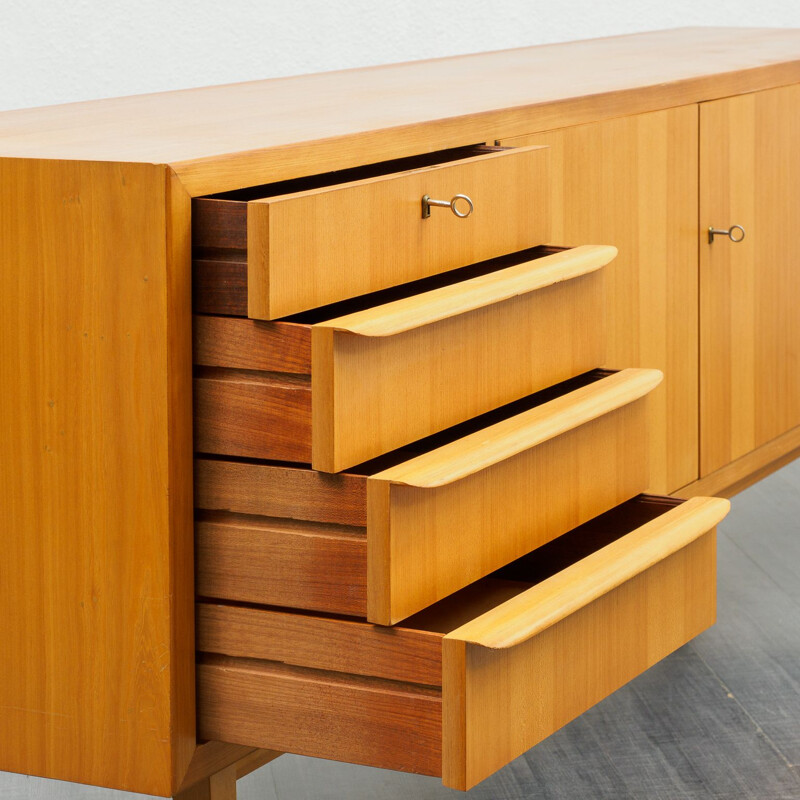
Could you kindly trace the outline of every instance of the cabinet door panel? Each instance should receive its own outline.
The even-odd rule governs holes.
[[[701,104],[700,114],[700,221],[702,236],[700,247],[700,356],[701,475],[705,476],[800,424],[800,184],[800,86],[790,86]],[[747,235],[740,244],[719,236],[710,244],[705,233],[711,225],[725,230],[735,223],[743,226]]]
[[[617,246],[620,255],[606,270],[609,339],[607,367],[618,368],[637,366],[659,368],[665,375],[664,384],[652,393],[650,429],[652,433],[651,469],[653,490],[669,493],[698,478],[697,212],[698,180],[697,145],[698,108],[694,105],[503,140],[502,145],[550,145],[553,240],[574,243],[601,241]]]

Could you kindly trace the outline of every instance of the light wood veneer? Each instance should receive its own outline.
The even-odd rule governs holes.
[[[551,240],[548,200],[549,164],[547,148],[533,147],[493,152],[438,165],[274,197],[256,198],[247,204],[248,316],[257,319],[273,319],[544,243]],[[449,202],[457,193],[468,196],[476,209],[465,218],[458,218],[450,209],[434,208],[427,219],[420,210],[423,195]]]
[[[800,86],[796,85],[702,104],[700,108],[700,229],[725,228],[738,223],[746,229],[746,239],[737,245],[725,237],[716,237],[712,245],[705,237],[700,244],[700,478],[706,476],[800,425],[800,240],[796,235],[800,209]]]
[[[697,244],[698,194],[698,113],[696,105],[677,108],[572,127],[501,141],[509,145],[546,144],[551,150],[553,231],[554,241],[613,243],[619,251],[616,260],[605,270],[608,336],[606,365],[616,368],[634,366],[659,368],[665,374],[664,384],[654,393],[650,407],[652,490],[670,493],[698,476],[698,309]]]

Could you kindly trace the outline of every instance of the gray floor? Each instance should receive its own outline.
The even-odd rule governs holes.
[[[717,625],[466,795],[443,788],[439,780],[286,755],[239,782],[239,800],[434,800],[464,797],[474,800],[520,800],[524,798],[675,800],[682,798],[755,798],[761,800],[800,799],[800,655],[800,461],[796,461],[735,498],[731,514],[719,530],[719,608]],[[0,773],[0,800],[131,800],[144,797]]]

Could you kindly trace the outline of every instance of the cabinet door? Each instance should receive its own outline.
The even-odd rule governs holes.
[[[701,475],[707,475],[800,424],[800,86],[790,86],[701,104],[700,114],[700,305]],[[718,235],[710,244],[706,233],[710,225],[724,230],[737,223],[747,232],[740,244]]]
[[[551,155],[553,241],[566,243],[601,242],[617,246],[620,255],[606,269],[608,320],[608,366],[616,368],[638,366],[662,369],[666,379],[650,398],[651,464],[652,490],[668,493],[698,479],[697,213],[698,181],[697,143],[698,109],[695,105],[588,124],[506,140],[505,145],[550,145]]]

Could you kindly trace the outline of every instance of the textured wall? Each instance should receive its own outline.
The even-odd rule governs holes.
[[[612,4],[581,0],[557,3],[538,0],[400,0],[390,3],[362,0],[139,0],[125,4],[107,0],[0,0],[0,110],[386,63],[688,25],[726,25],[800,28],[800,4],[794,0],[730,0],[724,5],[707,0],[626,0]],[[0,773],[0,800],[133,800],[142,796]],[[271,771],[276,763],[248,779],[242,787],[243,800],[275,796]],[[409,796],[456,797],[434,780],[408,778]]]
[[[548,3],[541,0],[400,0],[391,3],[368,0],[142,0],[125,3],[112,0],[1,0],[0,15],[0,109],[6,109],[336,69],[695,24],[800,27],[800,4],[793,0],[729,0],[725,5],[709,0],[623,0],[613,4],[587,0]]]

